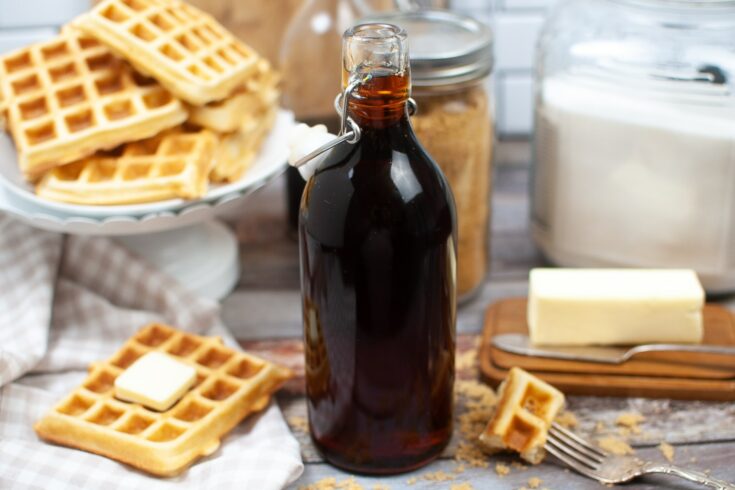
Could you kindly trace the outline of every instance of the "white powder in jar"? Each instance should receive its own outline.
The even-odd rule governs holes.
[[[735,229],[732,222],[735,203],[735,106],[731,96],[713,92],[683,96],[681,92],[647,98],[629,87],[590,82],[579,76],[557,75],[543,80],[536,116],[536,161],[533,210],[534,236],[546,253],[555,261],[567,266],[630,266],[695,268],[709,289],[735,288]]]

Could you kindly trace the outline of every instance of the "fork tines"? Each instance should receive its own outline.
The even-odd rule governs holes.
[[[545,447],[547,451],[574,469],[584,474],[598,470],[607,456],[603,451],[593,446],[588,442],[554,422],[549,431]]]

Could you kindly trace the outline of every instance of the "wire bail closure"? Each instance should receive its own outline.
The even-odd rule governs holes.
[[[340,131],[337,138],[323,145],[291,164],[294,167],[301,167],[309,161],[330,150],[343,142],[350,144],[355,144],[361,139],[361,130],[355,121],[347,115],[347,110],[349,101],[355,89],[360,85],[367,82],[372,79],[372,75],[368,73],[365,77],[354,79],[344,90],[336,96],[334,102],[335,110],[340,117]],[[408,98],[407,103],[410,117],[417,112],[417,104],[413,98]]]

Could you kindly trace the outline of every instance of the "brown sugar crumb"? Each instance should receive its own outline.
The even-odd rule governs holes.
[[[672,463],[674,459],[675,449],[673,446],[665,442],[661,442],[658,447],[660,451],[666,460],[670,463]]]
[[[602,449],[610,453],[617,455],[631,455],[635,452],[631,446],[624,441],[618,438],[611,436],[598,439],[598,446]]]
[[[536,489],[540,487],[540,486],[543,482],[540,478],[536,477],[532,477],[528,479],[528,487],[532,489]]]
[[[517,470],[524,471],[528,469],[529,467],[528,465],[524,465],[524,464],[517,461],[513,461],[511,464],[511,466],[512,468]]]
[[[486,468],[490,465],[487,460],[487,456],[475,442],[459,441],[455,456],[455,460],[467,464],[472,467],[481,468]]]
[[[624,437],[627,437],[632,434],[638,435],[642,433],[642,429],[637,425],[646,420],[644,416],[638,413],[632,412],[627,412],[618,416],[615,422],[619,428],[617,432]]]
[[[645,420],[644,416],[638,413],[632,412],[628,412],[621,414],[617,417],[616,421],[616,425],[631,428],[636,427]]]
[[[454,459],[459,463],[464,463],[473,467],[488,468],[487,457],[476,440],[494,413],[494,409],[497,403],[497,397],[494,391],[484,383],[472,380],[459,380],[456,384],[456,393],[462,400],[461,406],[462,410],[458,418],[459,433],[461,437]]]
[[[291,416],[286,419],[288,424],[293,430],[301,431],[305,433],[309,433],[309,428],[308,421],[305,417],[297,416]]]
[[[466,482],[458,484],[452,484],[450,488],[450,490],[474,490],[474,488],[470,483]]]
[[[578,426],[578,420],[575,414],[570,411],[564,410],[555,418],[555,422],[556,422],[566,428],[574,428]]]
[[[502,478],[503,477],[507,476],[511,472],[511,468],[508,466],[502,463],[497,463],[495,466],[495,470],[496,474]]]
[[[477,348],[471,348],[465,352],[457,354],[455,361],[456,371],[458,372],[465,371],[473,371],[477,364]]]
[[[465,470],[465,465],[463,464],[459,464],[454,468],[453,472],[458,474],[463,473]]]
[[[474,380],[461,380],[456,382],[456,389],[458,393],[468,399],[467,402],[467,407],[471,409],[474,407],[493,408],[497,403],[497,397],[494,391],[487,385],[481,382]]]
[[[606,432],[607,430],[606,424],[602,421],[598,421],[595,425],[594,430],[595,433],[600,434]]]
[[[417,478],[415,477],[410,477],[406,482],[407,485],[413,485],[417,482]]]
[[[429,481],[447,481],[454,480],[454,476],[443,471],[437,471],[435,472],[427,473],[422,475],[422,479]]]
[[[298,490],[364,490],[364,488],[352,477],[338,482],[335,477],[327,477],[311,484],[304,486],[300,486]]]

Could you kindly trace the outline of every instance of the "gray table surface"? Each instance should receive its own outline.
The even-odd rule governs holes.
[[[250,342],[295,339],[301,336],[301,316],[298,285],[298,259],[296,243],[289,233],[285,218],[284,179],[278,179],[260,191],[247,202],[247,212],[229,218],[236,230],[240,243],[242,274],[238,288],[223,301],[223,319],[239,339]],[[569,404],[580,420],[579,433],[590,436],[597,420],[610,424],[623,412],[639,412],[646,417],[641,434],[629,438],[639,457],[660,461],[664,459],[656,446],[664,440],[676,446],[675,462],[683,466],[711,471],[714,476],[735,482],[735,403],[715,403],[619,398],[570,397]],[[528,186],[530,153],[528,142],[501,142],[497,148],[494,184],[491,250],[491,271],[483,288],[475,298],[460,308],[457,327],[460,334],[477,334],[482,326],[482,314],[488,304],[501,298],[526,295],[528,269],[545,263],[529,237],[527,184]],[[490,468],[467,468],[461,473],[455,473],[456,464],[449,449],[443,457],[421,470],[387,478],[354,477],[367,490],[381,484],[392,489],[448,489],[468,481],[476,489],[514,489],[527,486],[529,477],[539,477],[543,482],[541,487],[558,490],[567,489],[599,488],[599,484],[568,471],[550,459],[533,468],[512,468],[510,475],[500,477],[493,469],[497,462],[511,463],[515,460],[507,455],[489,457]],[[300,441],[306,466],[304,474],[292,487],[299,488],[328,477],[343,481],[351,476],[323,462],[303,431],[293,428]],[[663,477],[649,477],[627,486],[632,489],[665,488],[697,488],[685,482]],[[302,397],[292,396],[279,399],[288,418],[305,417],[305,405]],[[453,476],[449,481],[430,481],[426,474],[442,471]],[[735,305],[735,296],[717,299],[732,309]]]

